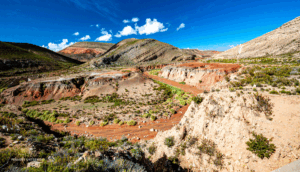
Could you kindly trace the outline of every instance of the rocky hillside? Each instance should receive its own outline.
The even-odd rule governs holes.
[[[270,171],[294,161],[300,156],[299,143],[299,136],[298,131],[294,129],[299,127],[299,118],[293,114],[298,111],[293,102],[299,102],[299,97],[285,97],[271,96],[270,100],[264,96],[252,94],[243,94],[239,95],[225,90],[218,93],[214,92],[206,94],[201,94],[203,101],[200,105],[192,102],[188,109],[179,123],[170,130],[158,133],[156,137],[151,141],[147,141],[148,148],[145,150],[154,162],[165,155],[184,167],[189,167],[194,171]],[[271,151],[266,145],[265,151],[255,154],[249,150],[247,143],[251,139],[256,140],[253,134],[263,135],[260,141],[266,143],[275,144],[275,151]],[[270,115],[267,107],[272,111],[270,120]],[[273,103],[275,108],[270,108]]]
[[[91,42],[78,42],[60,51],[59,52],[59,53],[77,60],[84,62],[96,57],[98,57],[100,56],[104,53],[115,44],[109,43]]]
[[[217,54],[221,53],[219,51],[211,50],[207,50],[203,51],[196,49],[182,49],[183,52],[187,54],[194,55],[196,55],[196,58],[208,58],[216,54]]]
[[[0,42],[0,67],[1,69],[0,76],[12,76],[17,74],[26,73],[35,73],[67,68],[76,65],[81,64],[81,62],[59,54],[45,48],[30,44],[24,43],[18,43]]]
[[[300,17],[295,18],[295,19],[288,22],[284,24],[280,27],[272,31],[250,41],[235,47],[224,52],[220,54],[215,55],[214,58],[241,58],[256,57],[260,57],[268,55],[277,55],[296,52],[300,51]]]
[[[102,65],[112,64],[112,63],[129,65],[142,64],[156,64],[167,63],[175,61],[179,61],[195,59],[196,55],[187,54],[182,50],[169,44],[164,43],[153,39],[137,39],[131,38],[133,39],[126,39],[121,41],[115,45],[111,47],[108,51],[99,58],[92,60],[89,64],[93,67],[99,67]]]

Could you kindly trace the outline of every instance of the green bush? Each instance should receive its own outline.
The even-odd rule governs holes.
[[[170,109],[170,111],[173,115],[174,114],[177,112],[173,109]]]
[[[152,70],[148,73],[151,75],[157,75],[158,77],[158,75],[161,70],[162,69],[155,69],[153,70]]]
[[[169,147],[171,147],[175,145],[174,141],[174,137],[172,136],[173,137],[169,137],[165,138],[164,144],[168,146]]]
[[[80,121],[76,121],[76,125],[79,126],[81,122]]]
[[[268,93],[272,94],[280,94],[275,90],[273,90]]]
[[[185,85],[186,83],[183,81],[178,83],[181,84]]]
[[[204,98],[203,97],[195,96],[193,98],[192,96],[192,100],[197,104],[200,104],[202,102]]]
[[[21,106],[25,108],[27,107],[39,105],[41,103],[38,101],[30,101],[32,102],[28,101],[24,101],[23,105]]]
[[[152,155],[156,152],[156,145],[155,147],[154,143],[148,148],[148,152]]]
[[[150,113],[146,113],[142,115],[142,117],[147,118],[148,118],[152,115]]]
[[[156,120],[156,116],[152,115],[151,115],[150,119],[152,120],[150,121],[155,121]]]
[[[133,120],[129,121],[126,123],[130,126],[133,126],[137,124],[137,122]]]
[[[200,151],[200,153],[204,153],[210,156],[214,156],[216,151],[216,147],[215,142],[214,144],[211,140],[205,139],[203,139],[201,144],[198,148]]]
[[[272,139],[270,140],[265,137],[261,134],[259,135],[253,132],[254,139],[251,139],[245,143],[248,145],[247,151],[248,150],[257,155],[259,158],[263,159],[264,157],[268,158],[275,152],[276,146],[274,144],[270,144],[270,141],[272,141]]]
[[[93,151],[98,150],[101,152],[103,152],[107,150],[108,150],[109,146],[109,144],[106,140],[100,139],[98,140],[92,140],[86,141],[84,145],[89,149]]]
[[[117,119],[114,119],[113,123],[116,124],[120,123],[120,120],[116,118]]]
[[[121,121],[120,120],[119,125],[123,125],[124,123],[125,122]]]
[[[102,122],[100,124],[101,128],[102,127],[107,125],[109,123],[106,121]]]

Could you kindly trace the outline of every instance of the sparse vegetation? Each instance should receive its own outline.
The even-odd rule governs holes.
[[[173,137],[169,137],[165,138],[164,144],[168,146],[169,147],[171,147],[175,145],[174,141],[174,137],[172,136]]]
[[[275,151],[276,147],[275,145],[270,143],[271,140],[272,142],[272,139],[268,139],[261,134],[257,134],[253,132],[252,134],[254,138],[255,139],[251,139],[247,142],[246,143],[248,146],[247,150],[248,150],[255,154],[260,158],[263,159],[264,157],[269,158]]]

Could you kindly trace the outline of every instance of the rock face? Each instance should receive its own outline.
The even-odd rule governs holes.
[[[86,74],[75,76],[71,76],[64,78],[49,78],[25,82],[19,85],[5,90],[0,95],[2,97],[0,102],[4,102],[10,104],[14,104],[21,105],[25,100],[29,101],[36,100],[40,101],[41,100],[57,99],[68,96],[72,97],[76,95],[81,95],[85,97],[93,95],[99,95],[102,93],[109,94],[114,93],[115,89],[112,85],[112,83],[117,82],[121,83],[133,78],[137,78],[142,74],[135,73],[131,73],[113,72],[107,73],[94,73]]]
[[[60,51],[59,52],[59,53],[77,60],[84,62],[88,61],[96,57],[98,57],[102,55],[104,53],[115,44],[109,43],[91,42],[78,42]]]
[[[211,87],[216,83],[220,81],[222,81],[226,74],[231,74],[229,73],[237,72],[240,67],[240,65],[234,64],[216,64],[194,63],[188,63],[186,64],[178,65],[176,66],[170,65],[162,68],[161,73],[160,71],[159,76],[168,79],[178,82],[184,82],[189,85],[195,86],[199,89],[204,90],[210,90]]]
[[[300,51],[300,17],[295,18],[295,19],[288,22],[284,24],[280,27],[272,31],[250,41],[235,47],[212,57],[216,58],[241,58],[256,57],[260,57],[268,55],[278,55],[287,53]]]
[[[214,158],[204,153],[199,154],[198,146],[206,139],[213,141],[216,145],[218,150],[224,155],[222,171],[272,171],[272,169],[282,166],[282,162],[288,163],[295,160],[300,153],[300,149],[296,149],[299,145],[299,138],[292,136],[298,132],[294,128],[299,126],[299,120],[296,116],[286,121],[290,121],[289,125],[284,124],[278,126],[281,121],[285,119],[286,114],[275,113],[277,109],[274,109],[271,121],[267,119],[264,113],[258,111],[254,108],[258,103],[255,97],[251,94],[243,94],[239,96],[235,93],[224,91],[217,93],[200,94],[204,99],[202,103],[198,105],[193,102],[191,104],[178,125],[174,126],[170,131],[158,132],[157,136],[153,140],[146,143],[148,148],[153,144],[157,147],[155,154],[151,155],[153,162],[162,157],[166,154],[168,158],[176,155],[177,149],[181,149],[183,144],[186,144],[185,155],[181,154],[178,156],[182,166],[187,167],[193,167],[193,171],[212,171],[220,168],[214,165]],[[275,143],[276,151],[270,158],[259,159],[255,154],[247,150],[246,142],[253,138],[252,133],[253,131],[259,134],[261,133],[269,139],[274,138],[271,143]],[[164,143],[166,137],[174,137],[174,146],[168,147]],[[287,137],[287,131],[280,132],[283,125],[290,132],[294,132]],[[299,98],[294,97],[293,101],[299,101]],[[185,139],[181,136],[187,133]],[[273,103],[277,99],[271,99]],[[149,152],[146,148],[144,152]],[[282,156],[284,151],[285,156]],[[193,144],[192,140],[195,140]]]
[[[168,63],[174,61],[178,61],[191,60],[195,59],[196,55],[187,54],[180,49],[168,44],[160,42],[156,40],[152,39],[125,39],[113,46],[104,54],[99,58],[94,59],[91,61],[89,63],[91,67],[100,67],[103,65],[112,64],[112,63],[133,65],[146,64],[154,64],[160,63],[158,64]]]

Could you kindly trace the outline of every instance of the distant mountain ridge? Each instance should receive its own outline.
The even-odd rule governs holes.
[[[284,24],[280,27],[274,30],[254,39],[243,44],[237,46],[222,53],[212,56],[215,58],[241,58],[256,57],[260,57],[268,55],[278,55],[287,53],[291,53],[300,51],[300,17],[298,17]]]
[[[36,73],[68,68],[72,66],[82,64],[82,62],[73,59],[62,55],[45,48],[36,45],[25,43],[1,42],[0,43],[0,76],[12,76],[16,74],[27,73]]]
[[[61,54],[77,60],[84,62],[88,61],[96,57],[98,57],[102,55],[104,53],[115,44],[109,43],[91,42],[78,42],[58,52]]]
[[[100,57],[93,59],[88,63],[93,67],[100,67],[98,66],[114,63],[129,65],[145,64],[145,63],[149,64],[168,63],[175,61],[180,61],[196,59],[197,55],[185,52],[185,51],[166,43],[161,42],[154,39],[138,39],[132,38],[130,39],[125,39],[114,45],[106,52]]]

